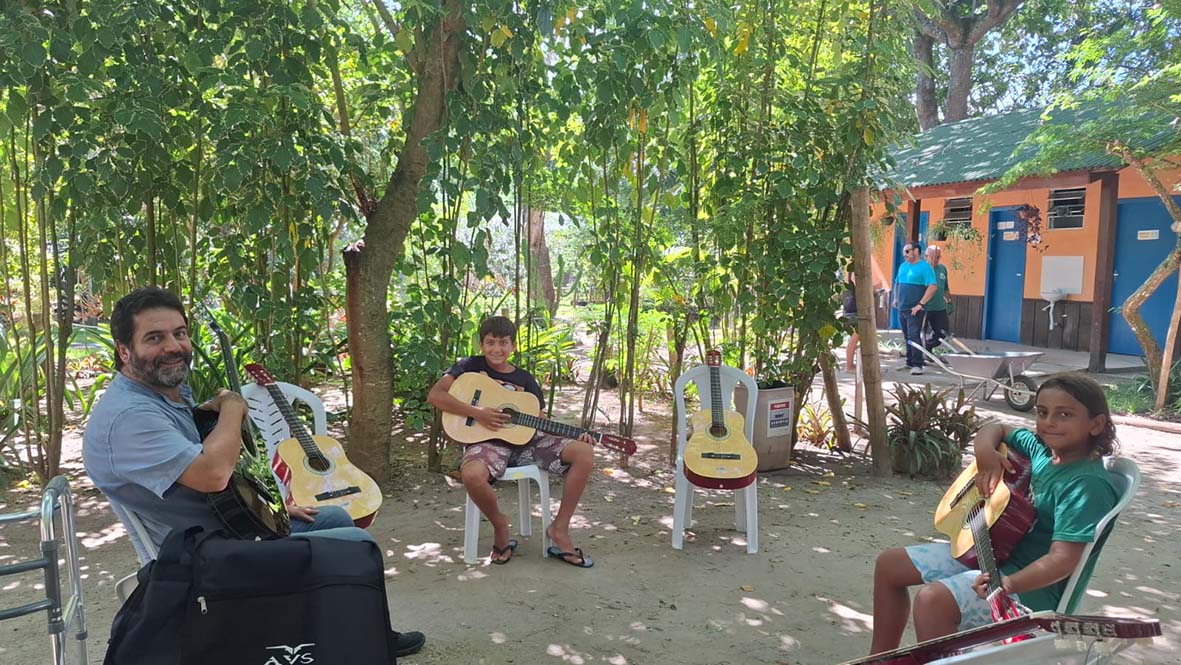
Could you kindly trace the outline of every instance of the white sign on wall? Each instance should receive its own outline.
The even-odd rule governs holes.
[[[1137,232],[1137,240],[1158,240],[1160,237],[1160,230],[1141,230]]]
[[[1082,294],[1083,288],[1084,256],[1049,256],[1043,258],[1041,276],[1040,290],[1043,294],[1056,292],[1061,295],[1074,294]]]
[[[997,223],[997,230],[1010,230],[1015,228],[1015,221],[1002,221]]]
[[[1002,234],[1002,240],[1009,241],[1018,240],[1019,236],[1018,232],[1014,231],[1007,231]]]

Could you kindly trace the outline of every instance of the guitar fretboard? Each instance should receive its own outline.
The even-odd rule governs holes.
[[[597,441],[601,440],[601,435],[593,431],[551,420],[519,412],[513,411],[510,414],[510,422],[534,429],[566,438],[577,439],[584,433],[588,433]]]
[[[724,434],[725,428],[722,399],[722,395],[720,373],[720,367],[711,365],[709,368],[710,375],[711,405],[711,418],[712,422],[711,431],[714,435],[720,436]]]
[[[273,383],[264,385],[290,429],[292,434],[299,442],[306,455],[313,460],[324,459],[324,455],[315,442],[305,425],[300,419],[278,386]]]

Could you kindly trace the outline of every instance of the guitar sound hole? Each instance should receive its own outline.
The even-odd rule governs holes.
[[[329,461],[326,457],[319,455],[308,457],[308,465],[314,470],[318,472],[325,472],[329,470],[331,466]]]
[[[721,438],[727,435],[727,429],[723,426],[720,425],[716,426],[711,426],[709,431],[712,436]]]

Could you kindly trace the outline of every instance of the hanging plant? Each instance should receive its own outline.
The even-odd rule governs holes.
[[[1040,253],[1045,251],[1050,246],[1042,242],[1043,222],[1039,208],[1030,204],[1024,204],[1016,210],[1017,219],[1015,227],[1024,241]]]

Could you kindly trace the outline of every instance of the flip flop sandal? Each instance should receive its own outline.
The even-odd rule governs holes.
[[[551,546],[546,549],[547,556],[558,558],[567,564],[582,568],[589,568],[593,566],[593,560],[589,557],[585,556],[580,548],[574,548],[574,552],[563,552],[556,546]],[[578,557],[580,561],[574,561],[567,557]]]
[[[490,558],[491,563],[498,565],[502,565],[511,561],[513,554],[519,543],[516,539],[510,539],[508,545],[502,548],[492,546],[492,557],[502,557],[506,554],[508,554],[507,558],[497,559],[499,558]]]

